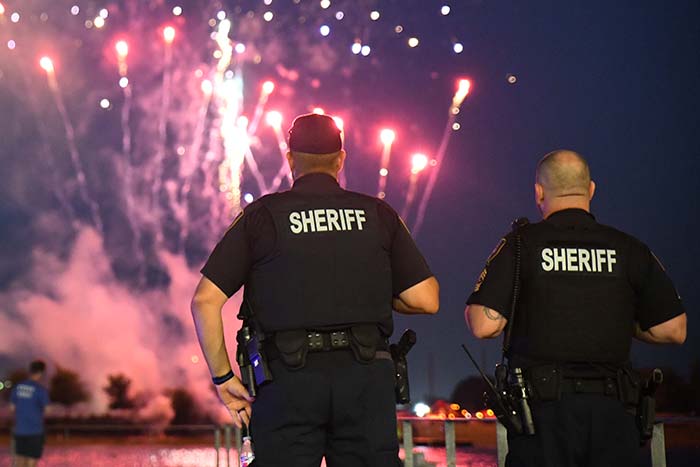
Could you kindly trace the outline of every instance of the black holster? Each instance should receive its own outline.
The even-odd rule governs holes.
[[[410,329],[405,330],[398,343],[392,344],[389,347],[390,354],[394,364],[395,372],[395,395],[397,404],[406,404],[410,402],[410,391],[408,371],[407,355],[416,341],[416,333]]]
[[[264,349],[263,341],[247,321],[244,321],[242,326],[237,335],[237,346],[236,359],[240,369],[242,382],[246,387],[250,395],[254,397],[257,395],[257,389],[264,384],[272,381],[273,377],[268,364],[267,354]]]
[[[653,428],[655,421],[655,393],[659,385],[663,380],[663,373],[659,368],[654,369],[648,380],[644,383],[639,392],[640,396],[636,411],[637,424],[640,434],[640,444],[645,444],[647,440],[651,439],[653,432]]]

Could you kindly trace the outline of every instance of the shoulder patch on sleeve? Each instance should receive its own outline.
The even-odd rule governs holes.
[[[500,253],[507,242],[506,238],[504,236],[499,242],[493,250],[487,259],[486,264],[480,274],[478,278],[474,288],[474,292],[478,292],[480,289],[488,273],[488,268],[490,264],[497,256]]]
[[[236,217],[230,225],[226,230],[226,233],[228,233],[242,218],[245,212],[246,211],[241,211]]]
[[[487,267],[497,256],[500,253],[507,242],[506,238],[504,236],[499,242],[493,250],[487,259],[486,264]]]
[[[666,269],[662,263],[659,259],[653,252],[654,251],[649,250],[652,256],[658,264],[661,267],[662,271],[666,272]]]
[[[488,272],[487,267],[484,267],[479,276],[475,285],[473,292],[478,292],[480,289],[486,277]]]
[[[400,223],[406,231],[410,234],[410,231],[408,227],[404,221],[401,217],[402,216],[397,215],[398,219],[399,219]]]

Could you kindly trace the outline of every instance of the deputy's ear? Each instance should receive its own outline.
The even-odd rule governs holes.
[[[290,168],[290,170],[293,174],[294,172],[294,160],[290,151],[289,150],[286,154],[286,158]]]
[[[339,155],[338,158],[337,166],[338,168],[337,172],[343,171],[342,170],[344,166],[344,162],[346,157],[346,152],[343,150],[341,150]]]
[[[544,201],[544,190],[542,186],[538,183],[537,182],[534,186],[535,202],[538,206],[542,204]]]
[[[595,192],[596,186],[595,182],[591,180],[589,187],[589,201],[592,200],[593,197]]]

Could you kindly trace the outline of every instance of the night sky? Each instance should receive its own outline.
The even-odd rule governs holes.
[[[634,344],[632,359],[636,366],[669,365],[685,375],[699,351],[700,328],[694,316],[700,300],[695,278],[700,249],[698,239],[700,85],[700,5],[697,1],[543,2],[456,0],[333,1],[327,10],[315,0],[293,0],[209,2],[204,9],[191,2],[44,2],[5,1],[0,23],[0,162],[3,166],[0,187],[0,318],[27,331],[21,339],[0,347],[0,371],[22,360],[27,353],[49,351],[25,323],[43,319],[40,308],[24,306],[27,297],[42,295],[61,305],[64,295],[41,282],[42,254],[51,253],[53,269],[64,277],[77,269],[53,264],[80,261],[71,251],[85,226],[95,226],[94,206],[104,228],[98,234],[114,280],[137,298],[165,292],[194,276],[237,209],[224,196],[217,166],[223,145],[208,129],[218,126],[213,100],[205,121],[204,142],[192,159],[199,166],[182,178],[196,132],[194,116],[202,99],[199,82],[215,71],[209,19],[222,9],[233,22],[230,39],[247,45],[235,70],[243,75],[243,113],[251,118],[263,80],[272,79],[277,86],[266,107],[282,111],[285,130],[294,116],[318,106],[345,119],[348,189],[375,194],[381,149],[377,133],[385,126],[396,130],[386,199],[399,211],[405,206],[410,154],[418,151],[434,158],[448,117],[448,110],[459,78],[468,78],[473,85],[456,118],[461,128],[453,131],[417,241],[441,284],[441,309],[437,317],[396,317],[396,330],[412,327],[419,335],[410,357],[414,401],[431,391],[446,398],[460,379],[475,373],[459,346],[465,342],[490,371],[499,358],[500,341],[480,342],[471,337],[463,318],[464,303],[489,253],[516,217],[540,218],[533,200],[534,165],[543,154],[558,148],[571,148],[587,157],[597,188],[591,209],[599,221],[635,235],[650,246],[672,277],[689,315],[688,340],[682,348]],[[76,149],[87,177],[83,186],[75,172],[64,124],[38,59],[52,53],[68,117],[75,128]],[[158,341],[191,347],[193,332],[182,291],[160,318],[170,331]],[[123,95],[113,45],[121,37],[129,41],[129,83],[134,93],[130,115],[131,149],[124,151]],[[262,172],[271,180],[281,161],[273,134],[266,127],[251,148]],[[178,30],[170,58],[163,58],[161,30],[168,23]],[[248,165],[241,174],[241,192],[259,196]],[[110,11],[102,30],[83,26],[104,7]],[[172,86],[163,125],[159,125],[167,72]],[[355,40],[372,46],[367,57],[350,51]],[[431,169],[430,165],[418,178],[420,198]],[[173,268],[173,257],[182,258],[189,272]],[[321,24],[331,25],[328,38],[318,33]],[[415,222],[415,204],[406,219],[410,228]],[[406,45],[409,36],[421,40],[415,49]],[[73,3],[81,5],[78,16],[68,13]],[[275,13],[271,22],[260,19],[267,10]],[[181,4],[183,15],[174,18],[171,10]],[[9,19],[15,9],[22,15],[17,24]],[[182,184],[191,184],[191,193],[178,192]],[[377,21],[369,19],[372,9],[382,13]],[[102,98],[110,99],[108,109],[98,107]],[[341,9],[346,14],[342,22],[333,16]],[[439,12],[444,4],[452,8],[447,16]],[[463,44],[463,52],[455,53],[453,43]]]

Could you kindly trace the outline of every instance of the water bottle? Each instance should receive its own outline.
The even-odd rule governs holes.
[[[247,467],[251,466],[252,462],[254,461],[255,457],[253,450],[250,436],[245,436],[242,440],[242,444],[240,454],[240,467]]]

